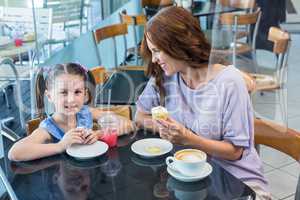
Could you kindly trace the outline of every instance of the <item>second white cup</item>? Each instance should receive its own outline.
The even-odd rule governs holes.
[[[206,162],[207,157],[206,153],[200,150],[196,149],[185,149],[178,151],[173,155],[175,156],[170,156],[166,158],[166,163],[170,168],[180,172],[182,174],[186,176],[196,176],[200,174]]]

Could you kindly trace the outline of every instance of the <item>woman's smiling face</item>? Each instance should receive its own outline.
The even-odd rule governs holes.
[[[170,56],[163,51],[159,49],[156,45],[155,46],[147,36],[146,42],[147,40],[147,45],[152,54],[152,62],[158,64],[163,70],[165,74],[165,75],[170,76],[178,72],[182,71],[184,65],[183,62],[175,59]]]

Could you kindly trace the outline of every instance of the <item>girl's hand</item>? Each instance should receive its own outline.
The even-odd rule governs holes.
[[[72,129],[65,133],[63,137],[59,143],[62,147],[64,151],[65,150],[73,144],[83,144],[85,140],[84,141],[85,130],[81,128],[74,128],[76,129]]]
[[[84,144],[92,144],[96,142],[100,138],[101,132],[100,130],[92,131],[94,130],[87,130],[87,134],[86,132],[87,135],[85,135],[85,139]]]
[[[188,142],[193,133],[189,130],[187,129],[181,124],[173,119],[169,117],[165,120],[157,120],[157,123],[159,127],[159,133],[161,138],[168,140],[173,143],[178,144],[186,145]]]

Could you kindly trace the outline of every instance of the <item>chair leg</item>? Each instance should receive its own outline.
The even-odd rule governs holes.
[[[285,127],[288,127],[288,123],[287,108],[287,99],[285,93],[284,88],[279,88],[279,103],[282,116],[284,124],[287,126]]]
[[[0,167],[0,177],[1,181],[6,189],[10,199],[13,200],[18,200],[18,199],[11,185],[7,179],[5,174],[4,171],[3,172],[1,165]]]
[[[13,117],[7,117],[9,118],[2,119],[0,122],[1,123],[0,126],[2,127],[1,134],[6,137],[10,140],[14,142],[21,138],[19,135],[18,135],[7,126],[8,123],[13,123],[14,119]]]
[[[4,99],[6,104],[6,106],[9,110],[11,108],[9,102],[8,98],[7,91],[4,87],[2,90],[2,91],[4,95]]]

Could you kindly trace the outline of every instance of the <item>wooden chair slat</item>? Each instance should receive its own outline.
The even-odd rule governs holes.
[[[115,24],[113,25],[112,25],[100,28],[94,31],[94,35],[96,43],[98,43],[103,40],[108,38],[117,36],[122,35],[124,35],[128,33],[127,26],[126,24]]]
[[[290,156],[298,162],[300,161],[300,133],[292,129],[280,125],[270,121],[259,119],[255,119],[254,123],[255,135],[255,144],[262,144],[271,147],[284,153],[285,153]]]

